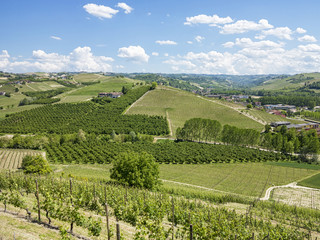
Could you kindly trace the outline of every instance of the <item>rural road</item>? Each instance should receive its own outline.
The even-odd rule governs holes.
[[[285,185],[279,186],[275,186],[268,188],[264,197],[262,198],[260,198],[260,200],[265,201],[265,200],[269,200],[270,196],[272,190],[279,188],[289,188],[302,189],[306,189],[316,191],[320,191],[319,189],[312,188],[300,186],[297,186],[297,182],[295,182]]]

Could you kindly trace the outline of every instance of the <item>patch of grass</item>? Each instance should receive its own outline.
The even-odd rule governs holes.
[[[258,197],[261,193],[265,193],[266,189],[273,185],[284,185],[315,174],[318,171],[311,169],[295,168],[283,166],[279,166],[265,163],[217,163],[213,164],[160,164],[160,178],[170,182],[164,182],[164,187],[172,187],[173,183],[177,188],[184,188],[189,187],[186,185],[174,184],[174,182],[195,185],[192,188],[201,191],[208,191],[202,188],[194,188],[197,186],[216,190],[222,192],[232,193],[254,197]],[[110,180],[110,176],[109,169],[113,166],[110,164],[106,165],[92,164],[76,164],[72,165],[51,165],[55,170],[55,174],[60,175],[63,171],[65,177],[70,174],[75,177],[102,180]]]
[[[126,114],[141,114],[167,116],[170,120],[171,125],[173,132],[173,136],[175,133],[177,128],[183,126],[186,120],[197,117],[217,120],[223,124],[227,124],[242,128],[252,128],[260,131],[263,129],[263,125],[241,114],[229,107],[213,102],[200,98],[194,94],[180,90],[166,87],[158,87],[157,89],[150,92],[140,101],[135,104]]]
[[[104,78],[100,83],[83,87],[75,91],[73,91],[67,96],[77,96],[81,95],[92,96],[97,96],[99,92],[104,92],[121,91],[123,85],[124,86],[131,86],[134,80],[130,80],[125,78],[113,78],[107,77],[109,78]]]
[[[64,176],[68,176],[71,175],[78,178],[94,179],[105,180],[110,180],[110,173],[109,171],[112,166],[111,164],[104,165],[94,164],[76,164],[72,165],[51,165],[52,168],[55,173],[55,174],[60,175],[63,173]]]
[[[270,163],[265,163],[269,165],[270,165],[286,167],[295,168],[307,169],[316,170],[320,170],[320,165],[309,164],[305,163],[291,162],[268,162]]]
[[[99,74],[83,73],[79,74],[73,76],[74,81],[79,82],[96,82],[107,79],[109,77]]]
[[[320,173],[317,174],[309,178],[303,180],[298,183],[299,185],[313,188],[317,188],[320,189]]]
[[[216,190],[257,197],[262,193],[264,194],[267,188],[271,187],[273,185],[284,185],[301,179],[317,172],[315,170],[307,169],[302,169],[287,167],[280,167],[263,163],[236,163],[230,164],[223,163],[219,164],[187,165],[160,165],[160,177],[163,179],[211,188]]]

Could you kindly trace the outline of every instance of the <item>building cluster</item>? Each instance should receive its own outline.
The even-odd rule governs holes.
[[[316,130],[318,135],[320,135],[320,132],[319,123],[315,123],[311,122],[299,124],[293,124],[289,122],[283,121],[279,122],[272,122],[270,125],[270,126],[275,128],[281,126],[286,126],[288,130],[289,129],[293,129],[292,128],[297,130],[298,131],[304,130],[309,131],[307,130],[315,129]]]
[[[103,97],[118,98],[120,97],[124,94],[121,92],[101,92],[103,93],[99,93],[98,95],[99,97]]]

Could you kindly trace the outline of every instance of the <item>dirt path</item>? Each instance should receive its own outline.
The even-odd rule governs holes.
[[[269,200],[271,192],[272,192],[272,190],[279,188],[286,188],[303,189],[315,191],[320,191],[320,189],[310,188],[309,187],[297,186],[297,182],[292,182],[294,183],[290,183],[286,185],[279,186],[275,186],[268,188],[264,197],[259,199],[262,200]]]
[[[186,186],[193,187],[206,190],[211,191],[223,193],[228,194],[233,194],[230,192],[228,192],[215,189],[205,187],[197,185],[196,185],[185,183],[174,181],[162,179],[160,179],[161,181],[166,182],[182,185]],[[236,194],[234,195],[239,195],[240,197],[240,194]]]
[[[123,114],[127,114],[127,113],[131,108],[132,107],[137,103],[143,99],[150,91],[148,91],[143,95],[136,101],[127,108]]]
[[[236,108],[226,104],[220,103],[222,102],[207,99],[201,96],[196,96],[204,100],[219,104],[220,105],[230,108],[247,117],[263,125],[265,125],[268,123],[266,122],[256,118],[249,114],[245,112],[243,112]]]
[[[166,109],[166,117],[168,122],[169,130],[170,131],[169,136],[172,136],[173,135],[171,121],[170,120],[168,111]]]

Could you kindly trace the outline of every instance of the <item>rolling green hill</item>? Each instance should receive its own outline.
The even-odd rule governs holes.
[[[308,84],[320,81],[320,73],[305,73],[303,74],[299,74],[283,78],[280,77],[265,81],[258,86],[251,88],[254,90],[289,90],[296,89],[302,87],[307,83]]]
[[[166,116],[169,121],[174,135],[177,128],[182,127],[185,121],[191,118],[199,117],[203,118],[207,118],[220,121],[223,124],[228,124],[242,128],[252,128],[261,131],[264,127],[262,124],[247,117],[232,108],[222,104],[220,101],[215,101],[202,98],[192,93],[168,87],[159,87],[155,90],[150,92],[132,106],[127,112],[127,114],[142,114]]]

